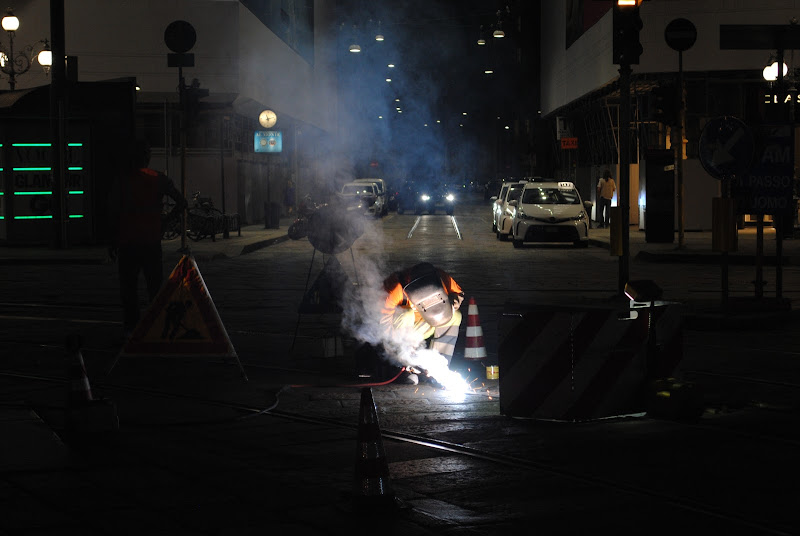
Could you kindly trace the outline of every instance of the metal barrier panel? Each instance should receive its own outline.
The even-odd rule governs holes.
[[[652,307],[633,308],[607,306],[567,308],[555,306],[507,305],[500,319],[498,358],[502,374],[499,381],[501,414],[517,417],[552,420],[579,421],[645,412],[645,387],[649,380],[670,375],[682,357],[683,335],[680,309],[677,303]],[[656,322],[650,338],[650,316]]]

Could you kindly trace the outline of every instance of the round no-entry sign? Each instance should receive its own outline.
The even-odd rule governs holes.
[[[692,22],[684,18],[678,18],[670,22],[665,29],[665,39],[668,45],[674,50],[681,52],[687,50],[692,47],[696,40],[697,36],[696,28]]]

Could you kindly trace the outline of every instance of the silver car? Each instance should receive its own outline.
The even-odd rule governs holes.
[[[514,213],[514,209],[511,203],[518,200],[527,181],[519,181],[510,183],[498,211],[496,230],[496,235],[498,240],[506,240],[510,237],[513,217]]]

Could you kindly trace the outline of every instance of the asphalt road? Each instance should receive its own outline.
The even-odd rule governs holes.
[[[507,338],[521,304],[531,308],[615,311],[629,307],[618,295],[619,262],[603,248],[529,244],[517,250],[491,233],[490,210],[481,198],[458,207],[455,217],[396,215],[369,221],[353,248],[333,257],[319,253],[305,240],[287,241],[237,257],[200,261],[197,266],[249,380],[245,382],[235,359],[188,356],[118,357],[122,337],[114,265],[38,265],[4,267],[1,378],[5,439],[0,467],[0,534],[248,534],[274,529],[303,535],[378,532],[393,534],[639,534],[644,533],[797,534],[798,367],[793,316],[744,315],[734,329],[685,329],[680,340],[682,353],[672,375],[702,394],[698,412],[689,420],[644,413],[629,417],[561,422],[522,415],[536,398],[518,396],[517,415],[503,414],[504,394],[536,378],[532,371],[554,335],[531,322],[509,352]],[[477,362],[464,360],[465,324],[452,367],[473,383],[467,393],[383,381],[392,377],[357,378],[353,355],[371,320],[363,315],[375,306],[371,292],[387,272],[425,259],[453,274],[476,306],[488,358]],[[78,332],[85,339],[82,353],[95,397],[113,401],[119,416],[119,433],[85,443],[71,437],[65,424],[68,362],[63,337]],[[657,281],[667,299],[689,314],[719,309],[720,267],[712,263],[647,262],[633,258],[630,279]],[[387,487],[376,499],[393,503],[391,508],[361,508],[359,481],[364,479],[356,460],[366,390],[372,396],[381,434],[368,440],[385,450]],[[339,301],[345,309],[343,334],[339,314],[296,314],[325,265],[340,264],[348,292],[363,299]],[[594,392],[618,393],[632,390],[630,382],[611,390],[607,373],[583,378],[580,368],[567,368],[565,394],[545,408],[553,416],[571,393],[593,385]],[[731,294],[744,299],[752,293],[753,265],[730,266]],[[784,267],[784,295],[791,300],[800,292],[796,265]],[[484,365],[512,357],[514,375],[501,365],[500,380],[487,380]],[[576,329],[570,346],[591,348],[588,334]],[[20,432],[23,426],[42,432],[36,442]],[[178,256],[167,251],[164,264],[169,272]],[[675,389],[673,410],[686,392]],[[632,364],[643,359],[636,349]]]

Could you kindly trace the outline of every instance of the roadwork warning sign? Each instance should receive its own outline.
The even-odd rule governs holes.
[[[190,256],[184,255],[176,266],[163,286],[137,325],[131,337],[124,346],[121,355],[127,356],[138,355],[209,356],[236,357],[236,353],[194,259]]]

